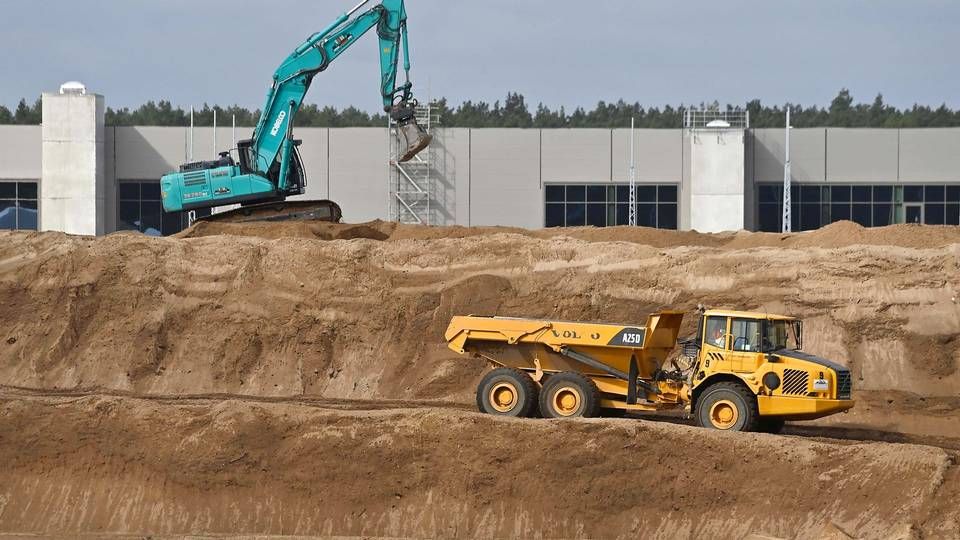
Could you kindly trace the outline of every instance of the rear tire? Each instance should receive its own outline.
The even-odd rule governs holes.
[[[478,409],[482,412],[498,416],[521,417],[530,417],[534,415],[537,408],[539,388],[528,374],[518,369],[501,367],[489,372],[479,383],[476,396]]]
[[[549,377],[540,394],[539,407],[543,418],[559,418],[592,417],[598,416],[600,399],[599,392],[592,380],[576,372],[562,372]]]
[[[759,416],[756,399],[749,389],[740,384],[732,382],[718,382],[708,387],[701,395],[697,401],[696,410],[696,419],[699,426],[713,429],[731,431],[757,431]]]

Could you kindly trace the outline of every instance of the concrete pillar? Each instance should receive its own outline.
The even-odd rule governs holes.
[[[744,130],[731,128],[685,129],[685,137],[689,141],[690,161],[689,198],[690,210],[690,228],[703,233],[740,230],[744,228],[745,211]]]
[[[58,94],[48,93],[42,94],[42,166],[39,198],[40,231],[59,231],[71,234],[100,235],[106,233],[106,218],[108,211],[106,201],[104,105],[104,96],[75,92]]]

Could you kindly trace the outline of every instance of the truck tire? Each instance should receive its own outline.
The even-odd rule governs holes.
[[[696,419],[699,426],[713,429],[733,431],[755,431],[758,426],[759,415],[756,399],[749,389],[741,384],[733,382],[719,382],[710,386],[700,395],[696,405]]]
[[[539,406],[541,414],[544,418],[596,417],[600,411],[600,398],[598,389],[592,380],[576,372],[562,372],[549,377],[540,394]]]
[[[477,388],[477,405],[480,412],[501,416],[520,417],[532,417],[536,412],[538,397],[538,386],[528,374],[519,369],[502,367],[493,370],[483,377]]]

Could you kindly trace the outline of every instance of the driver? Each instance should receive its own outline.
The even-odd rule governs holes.
[[[714,333],[710,341],[714,346],[721,347],[725,346],[723,333],[721,329],[718,327],[714,329]]]

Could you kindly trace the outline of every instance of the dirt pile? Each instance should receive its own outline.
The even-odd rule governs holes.
[[[675,246],[655,248],[648,243],[575,238],[577,234],[599,235],[602,231],[582,229],[518,234],[496,230],[452,229],[449,238],[432,238],[449,230],[375,223],[359,225],[283,225],[276,230],[316,228],[342,240],[320,240],[316,234],[278,238],[221,234],[203,236],[214,224],[187,231],[185,238],[154,239],[125,233],[94,240],[57,234],[0,233],[0,329],[0,384],[36,388],[101,388],[158,393],[224,392],[257,395],[319,395],[342,398],[434,398],[467,400],[483,365],[448,351],[441,336],[451,316],[464,313],[608,321],[641,321],[648,312],[667,307],[692,311],[697,304],[790,313],[806,317],[805,349],[851,366],[857,390],[898,390],[939,397],[960,394],[960,297],[959,244],[930,248],[956,229],[921,228],[914,231],[920,249],[887,245],[802,247],[811,237],[838,244],[849,223],[785,238],[790,247],[744,246],[753,235],[703,235],[645,230],[627,232],[661,242],[676,234]],[[688,317],[686,332],[692,332],[694,321]]]
[[[357,411],[307,407],[300,405],[208,400],[165,401],[95,397],[61,399],[23,397],[0,401],[0,436],[17,435],[0,446],[0,531],[55,536],[92,535],[321,535],[411,537],[686,538],[743,538],[749,534],[786,538],[816,538],[819,531],[842,531],[866,538],[897,538],[896,530],[948,537],[956,530],[955,487],[949,457],[943,450],[909,445],[867,444],[842,445],[756,434],[729,434],[673,425],[626,420],[534,421],[505,419],[448,410],[408,409]]]
[[[526,231],[498,228],[423,228],[376,222],[364,224],[202,224],[173,239],[123,233],[97,239],[50,233],[0,232],[0,535],[336,535],[442,537],[561,537],[870,538],[960,538],[957,395],[960,391],[960,229],[900,226],[871,231],[846,223],[795,235],[737,233],[712,235],[626,228]],[[451,316],[464,313],[606,321],[642,321],[647,313],[666,307],[692,311],[697,304],[798,314],[806,319],[805,349],[850,366],[858,405],[852,414],[787,428],[792,437],[716,433],[678,425],[631,420],[547,421],[497,419],[468,412],[476,382],[487,366],[447,350],[441,336]],[[934,445],[863,443],[857,439]]]

